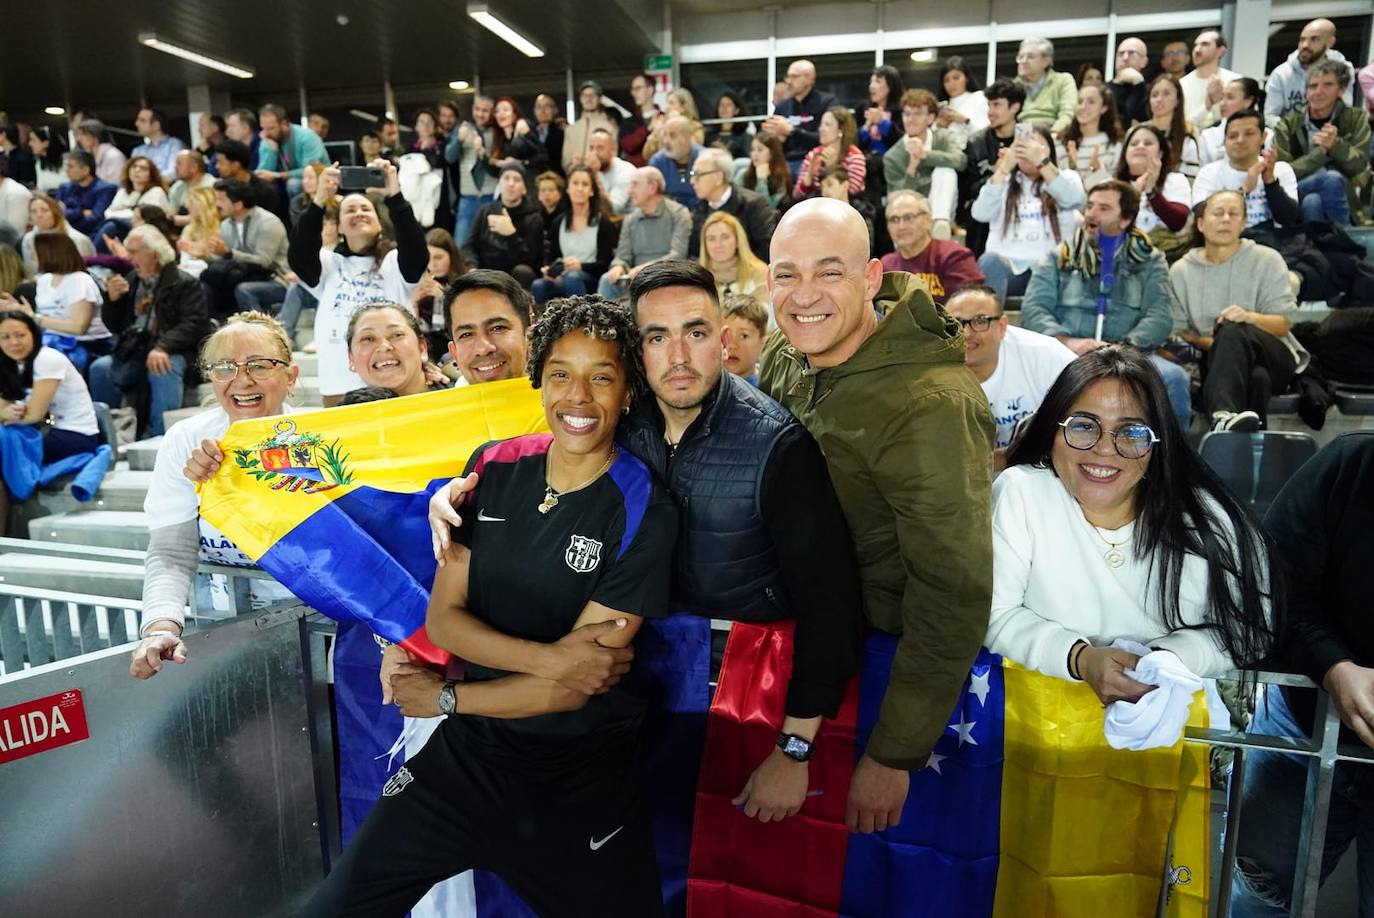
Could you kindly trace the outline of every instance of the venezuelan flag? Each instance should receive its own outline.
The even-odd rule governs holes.
[[[824,725],[811,766],[812,795],[796,818],[768,825],[746,818],[729,803],[771,747],[780,723],[790,670],[792,634],[789,626],[734,625],[712,705],[694,823],[688,914],[702,918],[785,918],[928,916],[1154,916],[1164,896],[1169,916],[1206,916],[1209,888],[1209,777],[1207,747],[1183,744],[1145,752],[1113,751],[1103,738],[1103,709],[1089,687],[1043,676],[984,651],[976,659],[946,730],[924,768],[911,773],[909,794],[899,827],[871,835],[850,835],[844,824],[846,796],[854,764],[872,730],[887,683],[897,639],[880,633],[869,637],[862,671],[836,719]],[[1206,725],[1206,705],[1199,699],[1193,706],[1193,724]]]

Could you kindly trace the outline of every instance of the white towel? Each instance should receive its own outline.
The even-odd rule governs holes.
[[[1117,701],[1107,707],[1103,732],[1112,748],[1138,750],[1173,746],[1180,739],[1189,718],[1189,711],[1195,692],[1205,689],[1209,712],[1209,727],[1227,731],[1230,727],[1229,714],[1216,689],[1214,680],[1201,678],[1192,673],[1172,651],[1154,650],[1135,642],[1119,638],[1112,646],[1139,655],[1140,659],[1134,669],[1127,669],[1124,674],[1140,683],[1158,686],[1136,702]]]

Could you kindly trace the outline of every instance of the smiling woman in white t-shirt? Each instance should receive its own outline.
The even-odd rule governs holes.
[[[276,320],[258,312],[236,314],[202,345],[201,364],[214,389],[219,408],[175,424],[162,439],[144,506],[151,534],[145,562],[141,640],[131,661],[131,675],[147,679],[160,670],[163,660],[185,661],[185,647],[180,637],[184,621],[184,608],[199,560],[250,568],[254,562],[199,515],[199,493],[183,473],[188,458],[205,440],[219,440],[234,421],[291,413],[286,402],[300,372],[291,361],[291,350],[285,332]],[[254,605],[290,597],[275,581],[254,581]]]
[[[0,296],[0,308],[32,311],[41,329],[73,339],[92,357],[104,355],[113,349],[113,336],[101,319],[99,310],[104,297],[95,281],[85,270],[85,263],[74,242],[66,234],[44,233],[34,237],[34,252],[40,274],[37,278],[34,304],[8,296]]]
[[[42,462],[47,464],[81,453],[94,451],[101,444],[94,407],[85,383],[71,362],[60,352],[42,345],[42,334],[32,314],[19,310],[0,311],[0,424],[41,425],[52,419],[43,438]],[[0,481],[0,535],[4,535],[9,507],[9,493]]]

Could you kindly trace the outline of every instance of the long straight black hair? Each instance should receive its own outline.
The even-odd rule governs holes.
[[[1137,484],[1133,548],[1138,557],[1151,557],[1150,576],[1167,629],[1208,629],[1239,669],[1256,665],[1274,650],[1280,633],[1283,606],[1279,564],[1272,543],[1252,515],[1191,448],[1171,408],[1161,376],[1146,356],[1130,347],[1108,346],[1082,355],[1065,368],[1022,433],[1009,449],[1006,466],[1033,465],[1052,468],[1051,453],[1062,422],[1086,387],[1101,380],[1117,380],[1135,395],[1159,441],[1153,447],[1147,475]],[[1189,554],[1201,557],[1207,563],[1208,587],[1203,624],[1185,624],[1180,607],[1180,584],[1184,560]],[[1265,598],[1273,611],[1266,615]]]
[[[0,351],[0,398],[10,401],[16,401],[23,398],[25,393],[32,388],[34,358],[42,346],[42,331],[33,316],[26,312],[16,310],[0,311],[0,323],[10,320],[19,321],[27,327],[33,340],[33,346],[22,365]]]

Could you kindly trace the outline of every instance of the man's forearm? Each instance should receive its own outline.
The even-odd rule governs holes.
[[[504,719],[515,719],[580,709],[589,697],[549,680],[529,675],[519,674],[483,682],[461,683],[455,687],[455,713]]]

